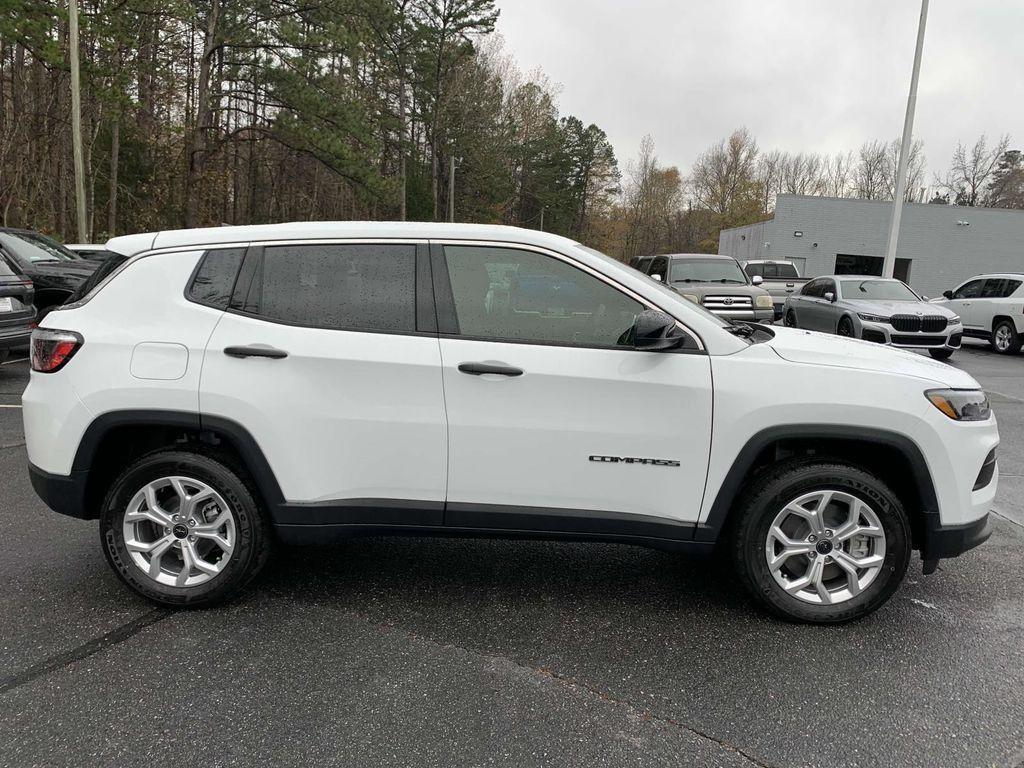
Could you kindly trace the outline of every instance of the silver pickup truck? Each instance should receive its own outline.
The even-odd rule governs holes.
[[[784,306],[788,297],[797,292],[810,278],[801,277],[794,263],[786,260],[749,260],[740,262],[746,274],[752,280],[756,277],[760,278],[759,287],[768,291],[772,298],[774,311],[774,319],[778,320],[782,315]]]

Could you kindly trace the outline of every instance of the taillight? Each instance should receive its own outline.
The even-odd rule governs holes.
[[[56,372],[65,365],[84,343],[84,339],[80,334],[70,331],[36,327],[31,333],[31,367],[33,371],[44,373]]]

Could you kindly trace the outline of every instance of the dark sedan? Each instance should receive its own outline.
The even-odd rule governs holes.
[[[34,294],[32,281],[26,276],[13,271],[4,260],[0,258],[0,363],[7,359],[12,348],[25,346],[28,342],[31,331],[35,324],[36,310],[33,302]]]
[[[29,230],[0,228],[0,256],[14,273],[26,275],[34,283],[35,291],[34,302],[41,318],[50,309],[64,303],[68,298],[99,266],[98,262],[84,259],[42,234]]]

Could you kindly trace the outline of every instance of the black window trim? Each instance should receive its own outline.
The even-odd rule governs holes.
[[[484,247],[530,251],[551,257],[588,274],[639,303],[645,308],[664,312],[674,318],[678,327],[691,337],[697,345],[696,349],[677,348],[660,354],[708,354],[702,338],[675,315],[596,270],[562,253],[530,244],[508,241],[439,239],[430,241],[430,251],[438,325],[438,334],[441,338],[562,348],[589,349],[623,352],[643,352],[649,355],[651,351],[624,346],[563,342],[521,340],[466,335],[459,332],[453,294],[444,253],[444,246]]]
[[[430,257],[426,241],[418,240],[379,238],[357,238],[353,239],[293,239],[258,242],[250,244],[237,276],[235,288],[226,312],[251,319],[283,326],[347,333],[360,333],[399,336],[437,337],[437,321],[434,312],[434,297],[430,279]],[[416,329],[412,331],[355,327],[324,326],[272,318],[260,314],[259,277],[262,273],[263,258],[266,247],[289,246],[327,246],[332,245],[411,246],[415,248],[414,279],[414,320]]]

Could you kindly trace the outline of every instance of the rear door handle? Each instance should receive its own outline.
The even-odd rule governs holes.
[[[463,363],[458,365],[458,370],[463,373],[476,376],[489,374],[513,377],[521,376],[524,372],[522,369],[510,366],[482,363]]]
[[[237,358],[254,357],[258,357],[274,359],[280,359],[285,358],[289,355],[286,351],[268,346],[249,345],[247,346],[231,346],[227,347],[223,350],[226,355]]]

